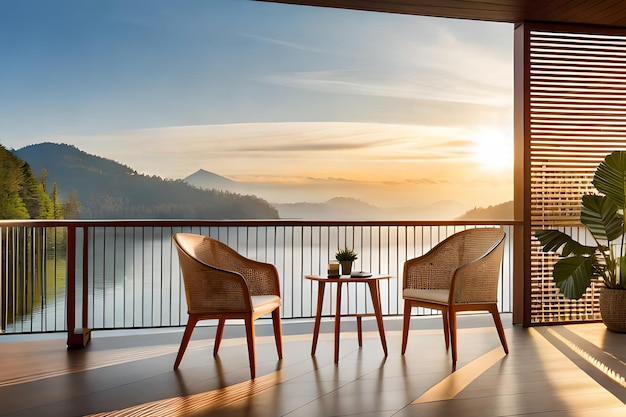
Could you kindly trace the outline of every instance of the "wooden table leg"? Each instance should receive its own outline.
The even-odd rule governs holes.
[[[359,347],[362,347],[362,317],[359,315],[357,315],[356,319],[357,331],[358,339],[358,343]]]
[[[335,364],[338,364],[339,358],[339,344],[340,328],[341,306],[342,282],[338,282],[337,285],[336,308],[335,315],[334,338],[335,336],[334,356],[334,360]]]
[[[378,281],[373,280],[368,282],[369,287],[378,327],[381,342],[385,356],[388,356],[387,346],[383,322],[381,302],[380,298],[379,285]]]
[[[325,290],[325,282],[319,281],[318,284],[318,295],[316,315],[315,319],[313,335],[313,339],[311,351],[311,355],[315,355],[318,338],[320,327],[321,316],[323,303],[323,299]]]

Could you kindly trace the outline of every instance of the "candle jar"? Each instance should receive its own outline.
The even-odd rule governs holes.
[[[330,260],[328,264],[328,268],[327,275],[330,277],[336,277],[340,276],[340,265],[338,261],[334,260]]]

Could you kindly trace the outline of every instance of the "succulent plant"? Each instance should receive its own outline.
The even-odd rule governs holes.
[[[345,261],[354,261],[358,259],[358,257],[357,253],[353,251],[353,250],[346,247],[346,248],[338,250],[335,255],[335,259],[340,262]]]

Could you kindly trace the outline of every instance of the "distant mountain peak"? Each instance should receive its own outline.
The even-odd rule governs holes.
[[[194,173],[184,178],[183,181],[189,184],[199,188],[210,189],[224,189],[232,186],[238,182],[203,169],[199,169]]]
[[[217,177],[224,178],[226,177],[219,176],[219,175],[212,172],[208,171],[204,169],[198,169],[195,173],[190,175],[190,176],[199,175],[215,176]]]
[[[334,197],[325,203],[330,207],[340,208],[347,209],[377,209],[376,207],[370,204],[358,199],[350,197]]]

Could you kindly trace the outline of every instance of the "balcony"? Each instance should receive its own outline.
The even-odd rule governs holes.
[[[622,416],[626,409],[626,354],[619,334],[610,333],[599,323],[524,328],[512,325],[512,269],[514,222],[482,222],[331,223],[278,221],[244,222],[139,221],[97,222],[2,222],[2,352],[13,360],[4,365],[0,381],[1,415],[243,415],[266,416],[385,415],[479,416],[514,415]],[[276,264],[282,278],[284,342],[284,360],[277,360],[270,323],[261,319],[257,329],[257,379],[250,381],[243,324],[229,323],[218,359],[211,356],[216,323],[208,321],[196,331],[178,371],[171,371],[187,314],[172,235],[180,230],[215,236],[248,256]],[[402,301],[398,285],[404,260],[422,254],[450,234],[471,227],[503,226],[508,234],[500,286],[500,304],[511,354],[504,355],[489,315],[469,314],[459,317],[459,361],[456,372],[451,372],[450,356],[444,347],[440,317],[427,310],[415,311],[420,317],[412,320],[407,355],[400,355]],[[342,322],[341,360],[334,365],[331,302],[327,302],[316,355],[310,355],[316,287],[301,277],[322,272],[337,248],[351,246],[360,254],[356,268],[397,277],[381,287],[389,356],[383,354],[374,321],[365,319],[363,347],[358,347],[354,320]],[[346,313],[370,312],[367,294],[356,288],[349,291],[341,310]],[[83,337],[74,328],[92,328],[93,339],[85,349],[66,349],[66,345]]]

